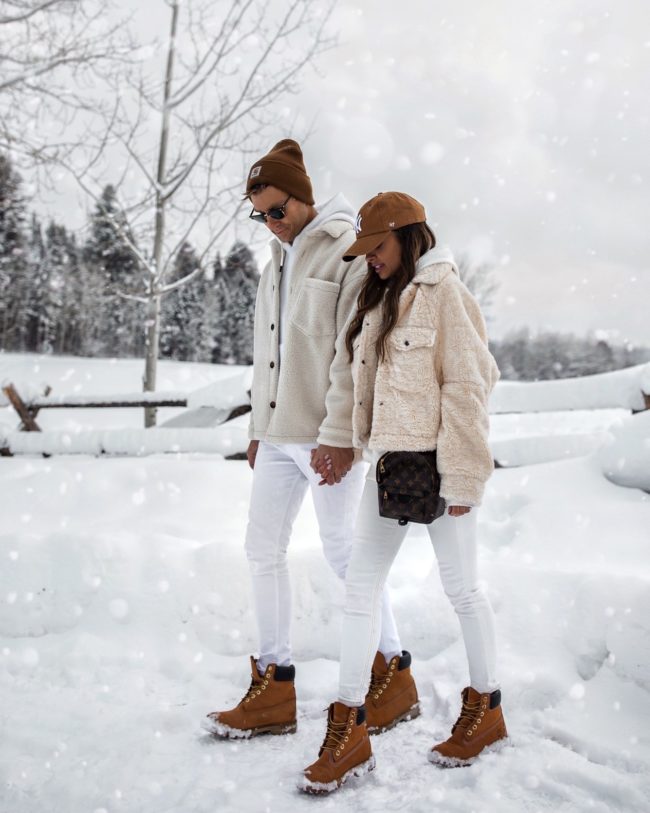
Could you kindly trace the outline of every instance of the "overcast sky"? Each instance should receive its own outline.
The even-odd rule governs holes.
[[[324,78],[310,81],[297,103],[307,113],[320,109],[316,133],[304,148],[319,196],[342,189],[357,206],[381,189],[402,189],[423,201],[440,241],[495,263],[500,286],[490,331],[497,336],[514,326],[613,331],[615,338],[650,344],[650,13],[648,2],[581,0],[542,2],[458,0],[447,2],[366,0],[339,4],[341,47],[321,61]]]
[[[379,190],[397,189],[421,199],[440,242],[493,264],[500,286],[489,329],[494,338],[519,325],[575,331],[602,330],[615,339],[650,344],[650,191],[650,9],[646,0],[540,0],[531,3],[520,0],[456,0],[444,3],[433,0],[339,0],[334,22],[339,32],[339,46],[319,59],[319,74],[306,70],[300,95],[288,98],[278,110],[278,127],[266,147],[283,137],[313,133],[302,145],[318,203],[342,190],[356,208]],[[143,0],[134,6],[143,37],[167,30],[169,11],[163,0]],[[296,119],[295,129],[287,130],[285,122]]]

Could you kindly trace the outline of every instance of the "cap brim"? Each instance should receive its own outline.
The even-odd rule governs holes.
[[[357,239],[346,252],[342,259],[347,262],[352,260],[359,256],[364,255],[368,253],[379,246],[386,238],[392,230],[388,229],[386,231],[370,235]]]

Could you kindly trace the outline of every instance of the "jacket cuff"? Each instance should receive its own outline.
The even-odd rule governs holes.
[[[480,506],[482,500],[485,484],[482,480],[470,476],[456,475],[448,475],[441,475],[441,485],[440,494],[445,500],[448,505],[462,505],[470,507],[476,507]]]
[[[342,448],[353,448],[352,435],[352,431],[330,427],[320,427],[316,443]]]

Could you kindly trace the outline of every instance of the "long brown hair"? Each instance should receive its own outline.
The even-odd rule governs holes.
[[[348,329],[346,336],[346,346],[351,361],[353,357],[353,341],[361,331],[365,315],[383,302],[382,323],[376,343],[376,350],[379,358],[383,361],[385,357],[387,339],[397,322],[399,299],[401,292],[415,276],[417,260],[436,244],[435,235],[426,223],[416,223],[393,230],[401,246],[401,260],[399,269],[386,280],[381,280],[373,269],[369,267],[357,300],[357,312]]]

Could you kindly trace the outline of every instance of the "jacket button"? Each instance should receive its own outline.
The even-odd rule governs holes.
[[[272,323],[270,327],[272,331],[273,331],[275,327],[276,326]]]
[[[276,402],[275,401],[271,401],[270,403],[270,407],[273,408],[277,407],[276,406]]]
[[[411,343],[407,340],[405,340],[404,344],[407,346],[411,345],[409,344]]]
[[[364,364],[366,363],[365,360],[364,361],[362,358],[361,363]]]
[[[270,363],[270,368],[274,368],[275,364],[272,360]]]
[[[359,401],[359,405],[362,405],[363,402],[361,401]]]

